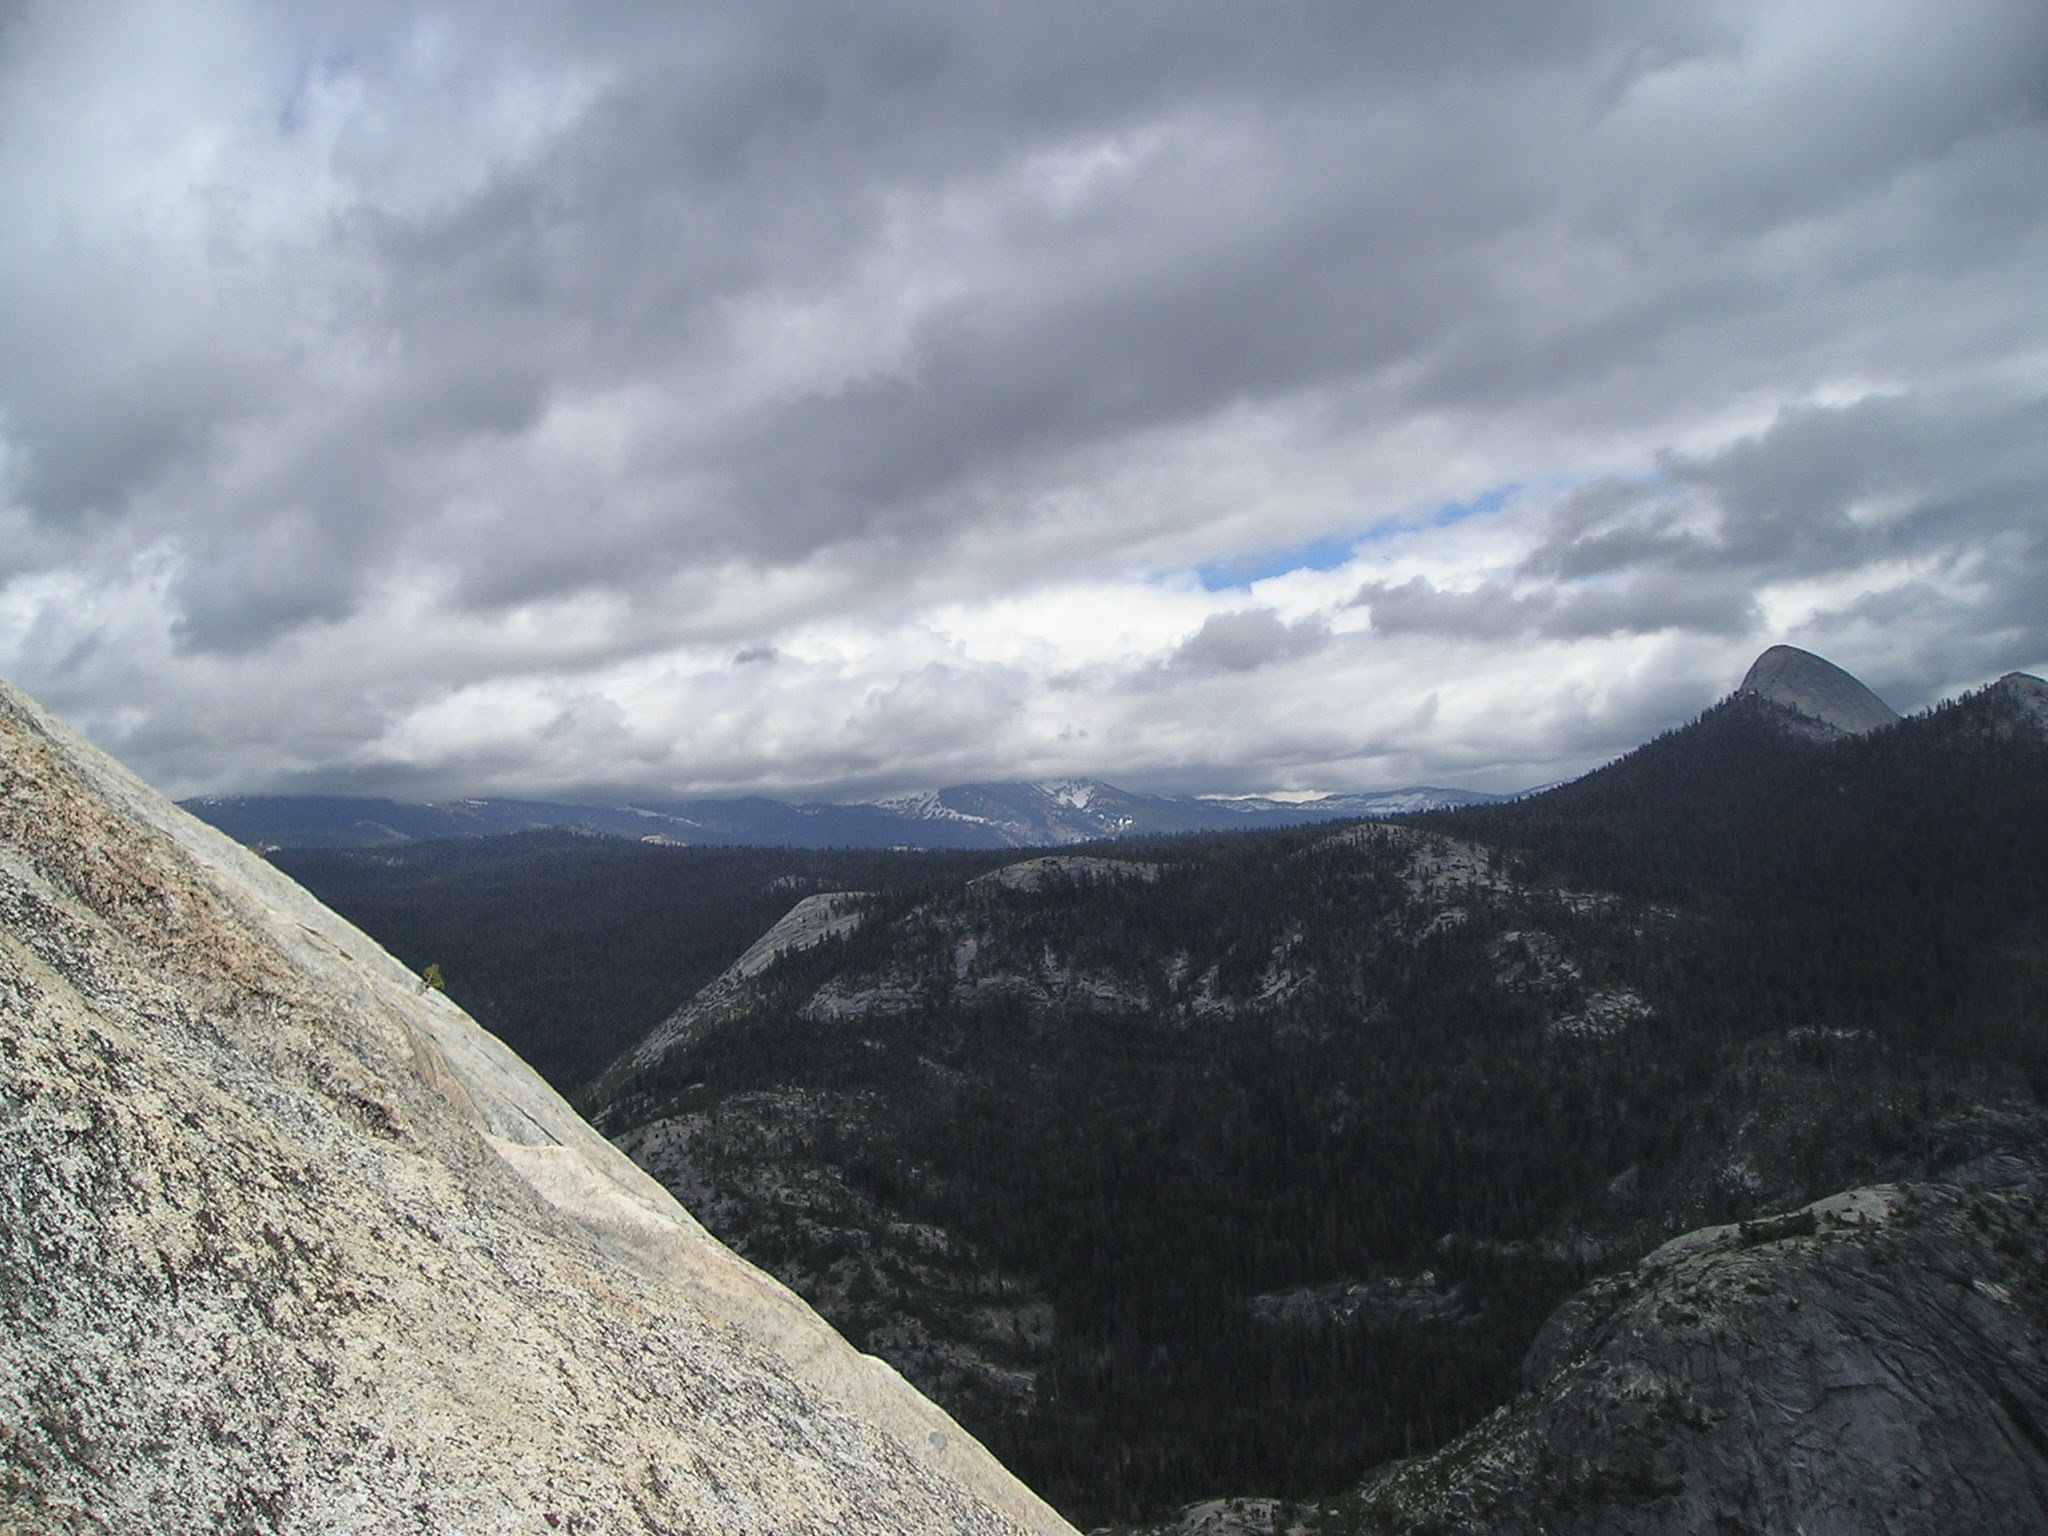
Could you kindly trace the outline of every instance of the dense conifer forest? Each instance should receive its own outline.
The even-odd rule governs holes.
[[[815,889],[888,890],[950,876],[961,879],[1001,861],[997,854],[676,847],[567,831],[542,831],[368,850],[283,850],[272,860],[417,971],[436,964],[452,997],[569,1095],[724,968],[803,895]]]
[[[1536,871],[1682,909],[1702,918],[1702,942],[1683,952],[1697,971],[1672,997],[1708,1027],[1733,1031],[1792,1026],[1873,1031],[1889,1044],[1971,1063],[2023,1066],[2037,1090],[2048,1089],[2048,1042],[2040,1028],[2048,903],[2048,739],[1996,689],[1866,737],[1816,744],[1785,731],[1772,706],[1740,696],[1592,776],[1522,802],[1443,813],[1431,826],[1526,856]]]
[[[667,1121],[692,1127],[692,1168],[713,1186],[760,1190],[809,1169],[841,1202],[731,1199],[706,1214],[728,1242],[804,1284],[855,1342],[886,1352],[907,1318],[1036,1381],[1024,1402],[962,1390],[947,1406],[1079,1523],[1151,1517],[1201,1495],[1329,1493],[1380,1461],[1436,1445],[1514,1393],[1519,1359],[1550,1307],[1584,1278],[1699,1220],[1740,1218],[1912,1165],[2034,1098],[2048,1052],[2048,742],[1988,696],[1864,739],[1820,744],[1787,732],[1768,706],[1738,699],[1576,784],[1514,804],[1426,817],[1401,830],[1211,836],[1099,848],[1147,875],[969,883],[1001,858],[669,850],[558,836],[345,857],[296,855],[287,866],[416,965],[439,960],[453,993],[582,1098],[609,1134]],[[596,1072],[813,888],[874,891],[859,931],[784,959],[653,1068]],[[1050,1334],[1006,1343],[970,1326],[975,1296],[997,1311],[1014,1287],[1050,1306]],[[1446,888],[1416,874],[1436,833],[1492,848],[1491,876]],[[899,1262],[899,1227],[947,1234],[943,1260]],[[1408,1297],[1346,1310],[1317,1297]],[[920,1293],[939,1263],[949,1303]]]

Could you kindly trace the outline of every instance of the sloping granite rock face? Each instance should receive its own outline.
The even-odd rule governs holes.
[[[1560,1310],[1539,1338],[1524,1369],[1532,1392],[1433,1456],[1387,1469],[1320,1529],[1450,1533],[1822,1532],[1827,1533],[2037,1532],[2048,1528],[2048,1264],[2041,1185],[2031,1180],[2001,1189],[1941,1184],[1864,1188],[1770,1220],[1704,1230],[1672,1241],[1625,1276],[1596,1283]]]
[[[1986,691],[2005,709],[2011,718],[2048,735],[2048,682],[2030,674],[2016,671],[2004,675]]]
[[[1900,717],[1854,676],[1811,652],[1779,644],[1766,650],[1757,658],[1739,686],[1738,692],[1763,698],[1826,728],[1826,734],[1862,735],[1895,723]]]
[[[733,1256],[469,1018],[262,861],[164,801],[17,693],[0,684],[0,1530],[103,1532],[1061,1532],[1064,1524],[886,1366],[853,1350],[789,1292]]]

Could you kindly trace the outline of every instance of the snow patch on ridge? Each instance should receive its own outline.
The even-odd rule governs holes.
[[[1102,786],[1089,781],[1069,780],[1038,782],[1033,787],[1053,801],[1076,810],[1086,811],[1091,807]]]

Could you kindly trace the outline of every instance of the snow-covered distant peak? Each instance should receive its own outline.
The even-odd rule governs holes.
[[[945,791],[924,791],[874,801],[873,805],[909,820],[924,821],[957,821],[977,823],[985,822],[986,818],[959,809],[946,803],[943,798]]]
[[[1330,798],[1330,792],[1319,790],[1275,790],[1267,792],[1241,793],[1216,793],[1202,794],[1192,797],[1203,802],[1228,803],[1238,802],[1266,805],[1308,805]]]
[[[1098,782],[1081,780],[1056,780],[1036,783],[1033,787],[1054,801],[1075,810],[1084,811],[1089,809],[1105,787]]]
[[[1491,797],[1432,787],[1415,787],[1353,796],[1342,802],[1349,808],[1354,804],[1364,813],[1377,816],[1411,814],[1482,802]],[[1340,797],[1324,797],[1334,801]]]
[[[870,803],[882,808],[908,817],[926,818],[944,811],[936,791],[921,791],[882,798]]]

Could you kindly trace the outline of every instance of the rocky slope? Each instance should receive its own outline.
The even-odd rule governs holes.
[[[675,1049],[693,1033],[745,1003],[748,984],[785,957],[854,932],[863,920],[865,892],[831,892],[804,897],[683,1009],[666,1020],[635,1047],[630,1057],[635,1066],[653,1065]]]
[[[1676,1199],[1704,1206],[1726,1148],[1644,1176],[1645,1210],[1603,1192],[1640,1157],[1645,1126],[1666,1135],[1678,1072],[1654,1044],[1673,1028],[1642,993],[1632,952],[1676,917],[1581,889],[1525,880],[1477,846],[1406,827],[1373,826],[1290,839],[1034,858],[921,893],[831,907],[841,932],[825,938],[817,896],[598,1083],[591,1104],[598,1125],[712,1226],[968,1422],[1082,1518],[1127,1515],[1230,1455],[1292,1484],[1357,1475],[1364,1419],[1379,1455],[1398,1450],[1456,1394],[1491,1393],[1582,1258],[1636,1243],[1635,1229]],[[1571,1142],[1532,1167],[1522,1132]],[[1159,1468],[1142,1487],[1112,1459],[1126,1453]],[[1756,1157],[1757,1180],[1774,1178],[1778,1160]],[[1572,1212],[1592,1201],[1597,1232]],[[1435,1378],[1410,1401],[1408,1377]]]
[[[1775,645],[1761,653],[1742,681],[1737,692],[1769,701],[1790,712],[1820,739],[1842,736],[1860,736],[1898,722],[1899,716],[1852,674],[1814,654],[1788,645]]]
[[[1864,1187],[1772,1219],[1707,1229],[1667,1243],[1630,1271],[1598,1283],[1560,1310],[1539,1338],[1526,1366],[1532,1392],[1435,1456],[1389,1470],[1310,1530],[1456,1533],[1766,1531],[2023,1533],[2048,1528],[2048,1252],[2038,1168],[2012,1164],[1972,1183]]]
[[[2048,682],[2033,675],[2015,671],[2007,674],[1986,689],[1984,697],[1995,712],[1994,718],[2007,723],[2014,729],[2048,735]]]
[[[1436,1445],[1501,1403],[1545,1314],[1589,1273],[1630,1261],[1686,1229],[1790,1209],[1846,1186],[1939,1173],[1946,1143],[2026,1109],[2047,1086],[2048,758],[2032,681],[2010,678],[1949,708],[1864,735],[1786,729],[1783,705],[1743,694],[1617,764],[1550,794],[1419,824],[1127,847],[1035,859],[847,906],[840,933],[730,975],[597,1085],[597,1122],[718,1230],[935,1393],[1078,1519],[1145,1518],[1203,1492],[1298,1496],[1351,1484],[1373,1461]]]
[[[1951,1179],[1858,1188],[1773,1217],[1692,1231],[1577,1294],[1553,1315],[1524,1362],[1525,1393],[1436,1454],[1390,1465],[1346,1497],[1294,1504],[1268,1499],[1213,1501],[1192,1507],[1148,1536],[1539,1536],[1558,1531],[1614,1536],[1646,1533],[1823,1531],[1845,1536],[1907,1536],[1958,1529],[2016,1535],[2048,1528],[2048,1252],[2039,1123],[2003,1126],[2012,1141],[1953,1169]]]
[[[17,693],[0,689],[0,1530],[158,1532],[1065,1531],[1065,1525],[889,1368],[854,1351],[788,1291],[738,1260],[459,1010],[261,861],[168,804]]]

